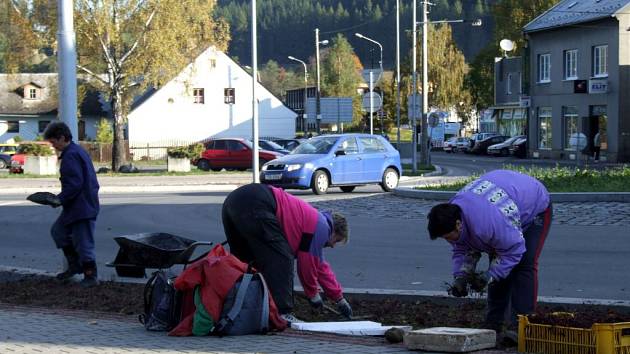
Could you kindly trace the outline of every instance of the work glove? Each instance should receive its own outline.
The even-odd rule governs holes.
[[[323,306],[323,301],[319,293],[317,293],[317,294],[309,299],[309,303],[313,308],[317,309],[321,309]]]
[[[492,277],[488,272],[484,272],[482,273],[474,273],[472,276],[470,281],[471,289],[476,292],[483,292],[491,281],[492,281]]]
[[[454,281],[449,290],[449,291],[452,296],[459,297],[465,297],[469,294],[467,289],[468,283],[466,277],[462,276],[458,276],[460,277],[456,277]]]
[[[27,200],[40,204],[45,205],[49,205],[54,208],[61,206],[61,202],[59,198],[55,194],[48,192],[37,192],[27,196]]]
[[[351,306],[345,298],[341,298],[340,300],[336,302],[336,306],[338,311],[345,317],[349,319],[351,319],[353,314]]]

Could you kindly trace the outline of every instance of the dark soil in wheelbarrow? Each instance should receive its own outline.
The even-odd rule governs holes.
[[[82,310],[112,313],[121,315],[135,316],[143,312],[143,294],[144,284],[131,283],[103,282],[97,287],[85,290],[75,283],[64,283],[48,277],[34,276],[9,276],[0,273],[0,303],[59,310]],[[485,307],[485,299],[463,299],[432,297],[428,298],[375,295],[355,295],[347,294],[347,298],[351,304],[357,319],[377,321],[387,325],[408,325],[418,328],[441,326],[480,328],[483,320]],[[621,309],[617,312],[613,312],[608,308],[602,308],[594,306],[565,307],[561,306],[544,306],[541,313],[562,312],[578,312],[588,315],[590,319],[615,315],[614,320],[630,319],[630,309]],[[295,294],[295,316],[308,322],[321,321],[339,321],[344,319],[330,310],[314,311],[302,296]],[[329,304],[333,309],[335,304]]]

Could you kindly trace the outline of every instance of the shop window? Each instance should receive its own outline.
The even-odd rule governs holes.
[[[541,149],[551,149],[552,145],[552,109],[549,107],[539,107],[538,110],[538,129],[539,133],[538,138],[538,147]]]

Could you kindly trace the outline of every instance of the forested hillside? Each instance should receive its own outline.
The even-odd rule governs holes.
[[[338,33],[345,35],[350,41],[365,66],[378,65],[379,50],[374,45],[354,37],[354,33],[359,32],[380,42],[384,47],[384,64],[386,68],[393,68],[395,64],[396,34],[396,0],[273,0],[271,1],[258,1],[258,53],[260,62],[274,60],[282,64],[289,64],[288,55],[306,59],[314,55],[315,47],[314,29],[320,28],[320,40],[333,38]],[[469,62],[492,39],[494,28],[491,6],[496,0],[435,0],[429,16],[431,20],[447,19],[451,20],[458,19],[473,20],[479,18],[483,19],[483,27],[471,27],[469,23],[452,25],[456,42]],[[250,25],[250,0],[219,0],[219,8],[216,14],[227,19],[231,27],[232,40],[229,49],[229,54],[239,58],[241,63],[247,64],[251,62]],[[401,0],[401,57],[406,56],[409,50],[412,24],[412,0]],[[421,11],[417,11],[418,21],[422,20]]]

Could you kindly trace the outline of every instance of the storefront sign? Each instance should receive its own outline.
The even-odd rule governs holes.
[[[519,106],[525,108],[529,108],[531,104],[531,97],[529,96],[520,96],[520,99]]]
[[[604,94],[608,92],[608,82],[607,80],[597,79],[592,79],[594,80],[589,80],[589,94]]]

